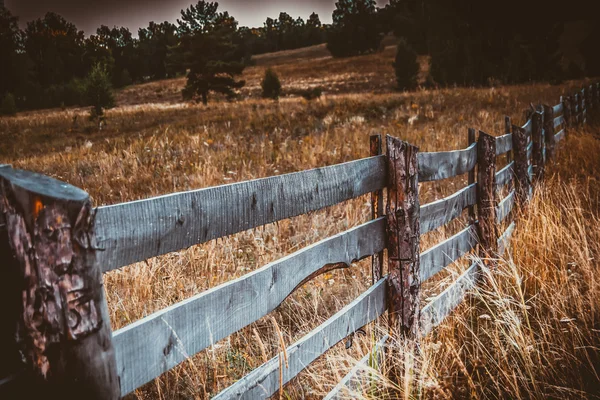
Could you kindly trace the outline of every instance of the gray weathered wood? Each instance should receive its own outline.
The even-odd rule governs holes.
[[[513,168],[514,170],[514,161],[512,161],[502,169],[496,173],[496,185],[497,189],[499,189],[505,185],[513,181],[514,173]]]
[[[385,355],[385,346],[390,335],[386,335],[378,341],[370,352],[361,359],[322,400],[344,400],[350,398],[358,398],[362,392],[362,388],[369,382],[369,370],[373,369],[380,373],[379,366]]]
[[[478,235],[480,243],[479,249],[480,257],[485,258],[495,254],[497,242],[496,223],[495,211],[496,209],[496,186],[495,182],[496,166],[496,159],[495,138],[492,136],[480,131],[478,143],[478,161],[477,198],[478,220]]]
[[[422,309],[421,316],[422,335],[426,335],[431,332],[434,328],[440,325],[444,320],[463,300],[468,291],[475,287],[480,267],[478,262],[476,261],[452,284]]]
[[[521,127],[525,132],[527,136],[530,136],[532,133],[532,126],[533,128],[532,120],[529,118],[525,124]]]
[[[497,139],[496,140],[496,156],[499,156],[504,154],[512,150],[512,134],[506,134],[495,138]]]
[[[511,139],[511,151],[506,152],[506,160],[507,164],[511,164],[513,162],[514,156],[513,154],[514,152],[513,148],[512,150],[514,138],[512,136]],[[511,118],[507,116],[505,116],[505,134],[512,134],[512,125]],[[514,179],[510,179],[507,183],[507,186],[508,190],[512,190],[514,186]]]
[[[527,153],[527,137],[525,131],[521,128],[513,125],[513,137],[514,169],[515,185],[517,201],[522,208],[527,201],[530,184],[530,181],[527,175],[528,162]]]
[[[421,283],[426,281],[460,258],[467,253],[474,249],[477,244],[477,230],[476,225],[471,225],[455,235],[422,253],[420,256],[421,270],[420,268]]]
[[[555,153],[555,121],[553,108],[547,105],[543,105],[544,113],[544,132],[545,152],[545,156],[543,160],[554,159]]]
[[[464,174],[472,170],[475,166],[477,162],[477,153],[476,144],[472,144],[467,149],[443,152],[419,153],[418,158],[419,180],[420,182],[440,180]]]
[[[103,249],[98,260],[106,271],[239,232],[327,207],[383,188],[385,184],[385,156],[379,156],[337,165],[251,181],[175,194],[99,208],[96,217],[97,240],[96,247]]]
[[[555,134],[555,143],[557,143],[561,141],[565,138],[565,131],[564,129]]]
[[[2,267],[18,269],[4,272],[3,279],[18,277],[12,283],[20,300],[17,320],[2,322],[12,329],[24,362],[27,379],[19,398],[38,398],[42,397],[72,399],[118,399],[120,394],[114,351],[112,346],[110,321],[103,288],[101,267],[96,262],[96,251],[91,244],[94,233],[92,208],[89,195],[81,189],[40,174],[9,168],[0,168],[0,212],[5,216],[7,240],[10,245],[11,260],[3,260]],[[15,317],[14,309],[4,313],[5,317]]]
[[[558,116],[563,114],[563,104],[561,103],[558,104],[553,107],[553,109],[554,115]]]
[[[565,117],[561,115],[555,118],[554,119],[554,127],[555,129],[564,125],[562,124],[565,124]]]
[[[499,224],[503,222],[505,218],[509,215],[512,210],[514,206],[515,200],[515,189],[500,202],[497,208],[496,215],[496,222]]]
[[[469,224],[474,224],[476,220],[476,216],[474,204],[469,206],[468,207]],[[472,128],[468,128],[468,142],[469,146],[470,146],[476,143],[476,131]],[[468,176],[468,186],[475,184],[476,174],[475,167],[469,171]],[[421,232],[423,229],[422,220],[421,222]]]
[[[382,217],[384,213],[383,194],[383,188],[371,193],[371,218],[376,219]],[[378,281],[383,276],[384,258],[383,250],[372,256],[372,284]],[[382,155],[382,138],[380,134],[371,135],[370,140],[370,154],[372,157]]]
[[[442,226],[460,216],[465,208],[477,204],[477,191],[476,184],[472,184],[458,191],[452,195],[425,205],[420,207],[420,231],[421,235],[425,234]]]
[[[274,310],[301,284],[323,272],[349,265],[353,262],[372,255],[385,248],[385,218],[380,218],[312,245],[235,280],[231,281],[164,309],[115,332],[113,340],[116,348],[118,369],[123,396],[162,374],[193,355],[250,324]]]
[[[528,160],[532,162],[533,158],[533,142],[531,142],[527,145],[526,150],[526,155]]]
[[[416,339],[418,334],[419,315],[420,309],[419,304],[420,282],[419,276],[420,212],[418,190],[419,181],[418,158],[418,148],[391,136],[387,136],[387,166],[388,174],[386,215],[387,221],[388,286],[389,316],[390,331],[400,340],[400,336],[411,339]]]
[[[543,156],[544,143],[543,136],[543,114],[537,111],[532,115],[533,128],[532,133],[533,151],[532,162],[534,169],[536,179],[542,179],[544,175],[544,170],[545,168]]]
[[[375,320],[386,311],[386,279],[382,279],[355,300],[318,327],[292,345],[287,348],[287,362],[280,363],[279,359],[280,355],[273,358],[214,397],[213,400],[238,399],[267,399],[280,389],[280,384],[286,384],[316,359],[337,343],[363,326]],[[283,364],[283,371],[279,366]]]
[[[506,230],[501,236],[498,240],[498,252],[499,256],[503,256],[504,252],[505,252],[509,245],[510,239],[514,231],[515,227],[515,222],[513,221]]]
[[[571,106],[569,96],[562,97],[561,95],[561,100],[563,107],[563,115],[565,123],[565,127],[564,128],[570,127],[572,122],[571,119]]]

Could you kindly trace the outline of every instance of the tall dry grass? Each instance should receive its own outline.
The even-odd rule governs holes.
[[[87,110],[74,109],[31,112],[0,119],[1,162],[51,175],[87,190],[98,206],[328,165],[368,156],[368,135],[374,132],[390,134],[419,145],[423,151],[458,149],[467,145],[467,128],[475,127],[493,134],[503,134],[503,115],[511,115],[516,123],[523,123],[523,111],[531,102],[555,104],[560,96],[582,86],[583,82],[570,82],[559,87],[542,84],[489,88],[463,88],[397,93],[382,87],[393,84],[392,53],[386,52],[347,61],[317,60],[281,65],[278,72],[288,85],[312,85],[317,78],[330,89],[321,99],[311,102],[298,98],[285,98],[277,103],[253,98],[252,92],[240,102],[215,101],[207,107],[181,103],[175,97],[184,81],[172,80],[129,88],[120,95],[121,105],[107,113],[108,123],[101,131],[85,120]],[[113,329],[117,329],[158,310],[237,277],[328,236],[365,222],[370,216],[370,200],[365,196],[341,205],[139,263],[104,276]],[[278,353],[282,345],[298,340],[363,292],[371,282],[368,259],[347,269],[329,273],[302,287],[269,316],[218,343],[129,396],[140,399],[207,399]],[[425,342],[426,359],[422,389],[426,395],[444,392],[453,397],[472,381],[482,398],[495,387],[458,370],[461,359],[467,372],[476,368],[465,363],[471,350],[458,339],[468,338],[468,326],[455,323],[454,317]],[[351,366],[351,361],[367,354],[378,331],[376,327],[368,327],[366,336],[357,336],[348,350],[342,342],[282,391],[283,398],[320,398]],[[569,140],[561,163],[573,162],[569,173],[588,184],[590,199],[598,199],[592,164],[598,155],[592,144]],[[454,192],[465,184],[465,176],[420,186],[422,204]],[[422,289],[424,300],[438,294],[463,267],[457,264]],[[422,250],[457,232],[463,220],[422,238]],[[522,242],[525,221],[517,233],[514,261],[531,246],[539,247],[537,242]],[[250,86],[261,77],[267,63],[246,71]],[[358,81],[355,74],[370,71],[370,78]],[[492,325],[493,319],[475,321]],[[379,387],[386,388],[387,381],[382,380]],[[488,363],[485,367],[499,376]],[[512,264],[503,263],[502,272]]]
[[[558,164],[549,170],[547,180],[539,184],[529,205],[518,214],[518,223],[509,254],[498,262],[496,270],[484,269],[482,280],[466,301],[432,334],[424,340],[416,357],[417,373],[399,382],[391,382],[385,374],[393,368],[406,369],[405,358],[386,359],[381,372],[367,367],[364,372],[372,376],[361,387],[345,393],[348,398],[386,399],[411,398],[451,399],[458,398],[483,399],[591,399],[600,397],[600,280],[597,276],[600,257],[600,159],[597,155],[600,150],[600,137],[596,128],[568,138],[558,158]],[[332,356],[328,361],[332,367],[340,363],[350,366],[356,359]],[[389,346],[411,351],[405,342],[392,341]],[[330,387],[323,386],[324,394]]]

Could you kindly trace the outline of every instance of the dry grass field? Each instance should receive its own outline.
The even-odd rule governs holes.
[[[85,109],[49,110],[23,113],[0,120],[0,162],[60,178],[89,192],[98,206],[334,164],[369,156],[368,138],[371,133],[391,134],[420,146],[422,151],[459,149],[467,146],[467,128],[472,127],[497,135],[502,134],[505,114],[521,125],[529,103],[556,104],[560,95],[581,87],[585,82],[571,82],[558,86],[542,84],[488,88],[457,88],[400,93],[393,91],[392,47],[373,55],[340,60],[330,58],[320,46],[284,54],[260,56],[244,75],[247,85],[234,103],[216,97],[206,106],[181,102],[182,78],[124,88],[117,96],[118,107],[107,112],[107,124],[100,129],[87,121]],[[445,324],[425,340],[420,351],[421,376],[396,385],[374,374],[372,387],[363,393],[348,393],[348,398],[461,398],[492,399],[521,398],[597,398],[600,334],[600,280],[595,278],[600,252],[600,140],[594,127],[571,132],[544,184],[539,187],[526,213],[521,217],[514,239],[512,256],[500,262],[500,267]],[[368,196],[344,204],[127,267],[104,276],[114,330],[176,302],[244,274],[321,239],[365,222],[371,216]],[[370,286],[370,261],[365,260],[348,269],[329,273],[302,287],[269,316],[201,353],[130,396],[139,399],[207,399],[278,353],[282,341],[288,346],[332,315]],[[348,350],[343,342],[311,366],[280,393],[281,399],[320,398],[366,353],[385,325],[384,321],[356,337]],[[285,90],[321,86],[325,95],[311,102],[290,95],[277,102],[260,99],[260,78],[269,65],[279,73]],[[466,184],[466,176],[421,186],[421,204],[443,197]],[[456,265],[424,288],[423,303],[443,289],[465,265]],[[461,228],[459,222],[422,238],[422,251]]]

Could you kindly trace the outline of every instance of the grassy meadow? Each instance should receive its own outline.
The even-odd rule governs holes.
[[[182,102],[180,92],[186,81],[181,78],[128,87],[117,93],[117,107],[107,112],[107,123],[101,128],[87,120],[88,109],[56,109],[22,113],[0,119],[0,162],[50,175],[87,190],[97,206],[302,170],[369,156],[369,134],[389,134],[418,145],[423,152],[466,148],[468,127],[498,135],[503,134],[505,114],[512,117],[515,124],[523,124],[528,104],[556,104],[560,96],[578,89],[587,82],[568,82],[562,85],[537,84],[488,88],[452,88],[401,93],[394,91],[393,46],[376,54],[340,60],[331,58],[323,46],[260,56],[244,73],[245,85],[238,100],[229,102],[215,95],[207,106]],[[483,399],[532,398],[597,398],[600,334],[600,279],[595,279],[600,251],[600,137],[594,125],[570,132],[546,181],[538,188],[515,233],[512,255],[499,263],[499,267],[463,306],[421,344],[419,378],[408,377],[399,386],[376,374],[368,391],[347,394],[349,398],[466,398]],[[104,276],[113,329],[117,329],[165,307],[240,276],[303,247],[367,221],[371,213],[370,197],[364,196],[347,203],[139,263]],[[320,277],[295,292],[275,312],[208,349],[129,396],[133,399],[208,399],[273,356],[333,315],[370,285],[370,259]],[[355,337],[350,348],[341,342],[281,391],[279,399],[320,399],[369,350],[386,325],[383,321]],[[322,86],[324,95],[313,101],[286,95],[277,102],[260,98],[260,82],[267,66],[279,73],[285,91]],[[443,197],[466,185],[466,175],[441,182],[421,184],[421,204]],[[423,304],[445,288],[467,265],[468,260],[453,266],[423,287]],[[466,217],[422,238],[421,251],[458,232],[465,222]]]

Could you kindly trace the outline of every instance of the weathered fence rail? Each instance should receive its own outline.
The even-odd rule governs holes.
[[[286,363],[275,357],[217,395],[218,399],[268,398],[337,343],[389,311],[390,331],[328,395],[328,399],[338,398],[344,390],[360,388],[366,364],[384,357],[387,338],[399,335],[413,341],[433,330],[456,308],[475,285],[482,263],[493,269],[493,259],[505,253],[516,225],[513,210],[529,201],[534,179],[542,179],[546,163],[554,157],[556,144],[565,138],[568,128],[586,122],[588,110],[599,107],[600,84],[595,84],[553,106],[544,105],[529,111],[526,124],[515,127],[507,116],[503,135],[495,137],[469,129],[469,147],[456,151],[421,153],[415,147],[388,136],[386,155],[382,155],[381,136],[371,136],[370,158],[312,170],[92,209],[87,194],[79,189],[38,174],[0,166],[0,255],[7,270],[0,288],[7,323],[0,328],[0,394],[11,390],[50,391],[68,398],[114,399],[132,392],[188,358],[271,313],[300,286],[324,273],[372,256],[373,287],[286,350]],[[100,274],[211,240],[327,207],[371,193],[373,220],[320,241],[250,273],[154,313],[111,334]],[[471,266],[422,309],[419,296],[420,285],[478,248],[479,252]],[[448,197],[420,206],[418,194],[419,182],[442,180],[468,173],[468,185]],[[461,217],[468,209],[469,223],[456,234],[422,253],[419,249],[419,237]],[[388,275],[383,276],[384,249],[388,255]],[[387,187],[387,211],[383,211],[383,189]],[[499,157],[506,157],[503,168],[496,168]]]

